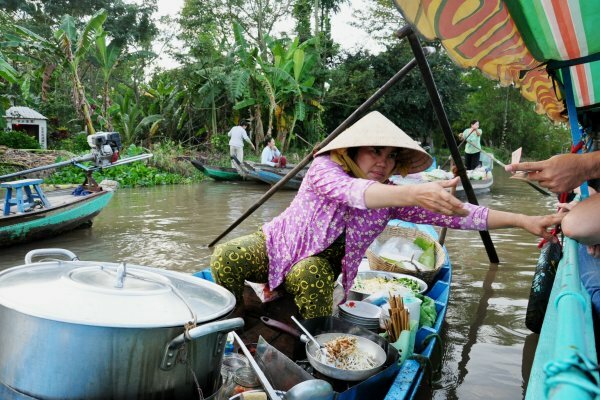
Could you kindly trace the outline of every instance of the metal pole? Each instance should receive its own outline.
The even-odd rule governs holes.
[[[13,173],[0,176],[0,180],[4,180],[10,178],[21,176],[31,173],[45,170],[69,165],[81,162],[90,161],[96,157],[92,154],[78,157],[65,161],[53,164],[42,166],[20,171]]]
[[[211,247],[236,227],[257,209],[310,162],[313,158],[313,154],[317,152],[328,144],[336,137],[362,117],[367,110],[375,103],[394,85],[408,74],[413,68],[417,66],[417,60],[413,59],[408,63],[391,78],[368,99],[360,106],[332,132],[328,136],[328,137],[314,148],[313,152],[310,153],[302,160],[277,183],[273,186],[259,199],[241,216],[235,221],[222,233],[207,245]],[[426,52],[421,51],[424,57]],[[427,54],[431,54],[428,49]]]
[[[461,179],[462,184],[468,199],[471,204],[479,205],[470,182],[466,174],[466,170],[463,163],[446,114],[430,68],[418,38],[413,30],[408,36],[409,41],[414,55],[419,65],[431,102],[440,124],[452,156],[457,167],[457,172]],[[480,231],[480,235],[491,263],[498,263],[499,259],[494,246],[490,235],[488,231]]]

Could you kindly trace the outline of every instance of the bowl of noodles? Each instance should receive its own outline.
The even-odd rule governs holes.
[[[359,271],[350,290],[349,299],[354,300],[361,300],[368,296],[376,293],[401,295],[408,292],[412,292],[416,294],[422,294],[427,291],[428,285],[422,280],[410,275],[395,273],[384,271]],[[341,285],[341,274],[337,279]]]
[[[363,337],[345,333],[324,333],[316,336],[315,339],[324,347],[320,349],[314,342],[310,341],[306,342],[306,349],[307,357],[310,363],[317,371],[329,377],[345,381],[360,381],[368,378],[382,369],[387,357],[386,352],[376,343],[368,339]]]

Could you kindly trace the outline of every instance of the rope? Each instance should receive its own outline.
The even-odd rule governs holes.
[[[426,375],[427,382],[433,382],[434,376],[438,376],[441,372],[442,358],[442,340],[439,334],[435,333],[432,333],[426,336],[422,342],[424,348],[433,338],[437,339],[432,350],[436,351],[436,356],[439,361],[435,367],[434,366],[431,360],[431,358],[420,354],[414,354],[410,357],[408,359],[414,360],[418,362]]]
[[[568,384],[579,388],[596,396],[600,396],[600,383],[593,373],[600,370],[599,366],[594,362],[581,353],[576,353],[563,360],[558,360],[547,362],[543,369],[547,377],[545,391],[546,397],[548,397],[550,391],[555,387],[561,384]],[[558,375],[567,372],[573,372],[573,370],[583,373],[586,378],[583,377],[570,375],[566,377]]]

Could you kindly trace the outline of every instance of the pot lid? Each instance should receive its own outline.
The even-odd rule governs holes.
[[[186,274],[154,268],[128,264],[70,261],[54,261],[28,264],[0,271],[0,304],[19,312],[33,316],[58,321],[88,325],[116,327],[164,327],[181,326],[194,320],[199,323],[215,320],[229,313],[235,307],[235,298],[229,291],[214,283]]]

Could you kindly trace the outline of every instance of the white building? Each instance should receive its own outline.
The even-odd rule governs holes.
[[[47,118],[31,108],[25,107],[10,107],[6,112],[5,116],[8,130],[24,132],[37,139],[42,149],[47,149]]]

